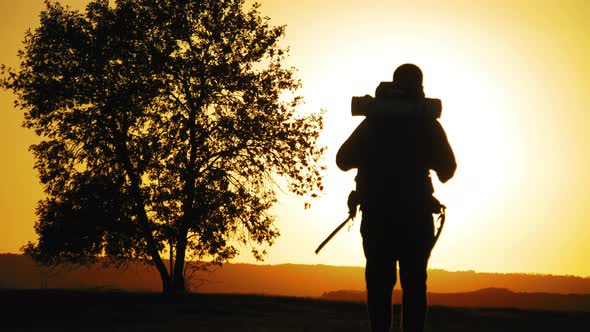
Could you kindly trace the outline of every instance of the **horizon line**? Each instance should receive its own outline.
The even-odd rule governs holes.
[[[537,272],[505,272],[483,271],[471,269],[465,270],[452,270],[439,267],[429,267],[427,271],[442,271],[452,273],[463,273],[488,274],[511,275],[526,275],[535,276],[558,277],[564,277],[586,279],[590,279],[590,275],[587,276],[571,274],[560,274]],[[292,263],[288,262],[284,263],[275,263],[271,264],[262,262],[256,263],[239,261],[235,262],[228,262],[222,263],[222,266],[227,264],[234,265],[241,265],[264,266],[268,267],[292,265],[309,266],[320,266],[340,268],[357,268],[364,269],[364,266],[346,265],[315,264],[305,263]],[[2,252],[0,255],[7,255],[26,256],[24,253]],[[99,259],[108,259],[108,257],[99,257]],[[196,262],[194,261],[187,261],[188,262]],[[134,262],[140,262],[139,260]]]

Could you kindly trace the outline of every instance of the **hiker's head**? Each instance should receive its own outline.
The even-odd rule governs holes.
[[[422,83],[423,83],[423,76],[422,72],[419,67],[413,64],[403,64],[397,68],[394,72],[393,77],[393,83],[396,88],[401,90],[405,92],[408,96],[415,97],[423,97],[424,95]]]

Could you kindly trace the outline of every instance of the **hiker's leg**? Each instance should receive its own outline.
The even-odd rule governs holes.
[[[392,291],[396,281],[396,264],[395,260],[386,260],[368,256],[366,265],[365,274],[367,293],[367,304],[368,312],[371,323],[372,332],[390,332],[392,312]]]
[[[392,319],[392,294],[393,288],[396,282],[396,267],[397,261],[391,243],[391,236],[380,227],[370,227],[373,226],[382,226],[379,224],[374,224],[374,222],[382,222],[381,218],[376,220],[371,218],[373,215],[364,212],[361,228],[361,232],[363,236],[363,246],[366,262],[365,276],[367,292],[367,307],[369,316],[371,323],[371,330],[374,332],[389,332]]]
[[[427,310],[427,266],[430,255],[433,236],[432,217],[429,215],[416,220],[418,225],[422,225],[425,227],[418,227],[409,231],[405,242],[399,258],[400,280],[403,292],[402,299],[402,326],[404,332],[422,332],[424,328],[424,324]]]

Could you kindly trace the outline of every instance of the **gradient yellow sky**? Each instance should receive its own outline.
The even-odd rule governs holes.
[[[444,233],[433,253],[430,267],[452,270],[565,274],[590,276],[590,173],[590,119],[586,109],[590,104],[590,1],[473,1],[297,0],[265,0],[261,9],[277,25],[287,24],[285,43],[292,49],[289,63],[297,67],[303,83],[304,110],[327,109],[323,141],[329,149],[325,159],[328,166],[326,193],[308,210],[303,210],[303,202],[286,196],[275,209],[281,234],[265,263],[272,264],[287,263],[364,265],[357,220],[349,232],[343,231],[317,257],[312,251],[346,215],[345,198],[353,186],[354,172],[341,173],[334,164],[335,152],[360,120],[350,117],[349,102],[352,95],[372,94],[379,81],[390,80],[396,65],[409,62],[419,65],[424,73],[426,94],[443,100],[443,122],[459,164],[455,178],[445,185],[435,184],[438,196],[448,207],[448,218]],[[42,194],[27,147],[36,140],[32,133],[20,127],[23,114],[12,109],[12,95],[0,91],[0,213],[0,252],[18,252],[19,247],[35,237],[33,229],[35,204]],[[37,14],[43,7],[42,0],[0,1],[0,64],[17,65],[16,53],[26,28],[37,25]],[[80,9],[86,0],[61,0]],[[252,262],[247,254],[235,261]]]

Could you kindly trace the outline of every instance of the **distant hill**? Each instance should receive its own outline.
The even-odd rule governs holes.
[[[219,270],[206,276],[210,280],[198,289],[204,292],[224,292],[227,288],[239,293],[274,294],[297,296],[319,296],[325,292],[346,289],[364,291],[364,267],[341,267],[321,265],[264,265],[226,264]],[[502,288],[517,292],[532,292],[566,294],[590,294],[590,278],[531,274],[517,274],[481,273],[470,271],[451,272],[439,269],[429,270],[428,277],[428,286],[430,291],[438,293],[447,293],[468,292],[488,288]]]
[[[429,270],[428,288],[434,292],[446,293],[472,291],[485,288],[505,288],[517,292],[536,292],[566,294],[590,294],[590,278],[586,278],[574,276],[547,275],[539,274],[505,273],[484,273],[472,271],[461,271],[453,272],[437,269]]]
[[[550,303],[564,303],[561,307],[576,307],[568,301],[579,301],[583,307],[587,302],[587,297],[570,296],[567,301],[558,296],[550,298],[549,294],[590,294],[590,278],[529,274],[478,273],[473,271],[450,272],[443,270],[435,269],[429,271],[428,283],[432,304],[463,305],[468,302],[476,305],[491,306],[495,303],[504,306],[516,306],[525,295],[525,302],[535,301],[541,303],[543,308],[553,308]],[[320,265],[297,265],[293,264],[273,265],[226,264],[220,268],[193,276],[191,286],[192,290],[201,293],[231,293],[277,295],[307,297],[317,297],[341,290],[361,294],[364,290],[364,269],[360,267],[343,267]],[[131,264],[125,269],[119,269],[98,264],[90,267],[60,267],[52,269],[36,265],[28,256],[12,254],[0,254],[0,288],[24,289],[39,288],[78,288],[121,289],[141,291],[161,291],[161,281],[156,270],[144,264]],[[461,293],[465,294],[448,297],[448,293]],[[526,294],[521,293],[542,293],[543,295]],[[486,299],[479,303],[475,298]]]
[[[509,290],[500,288],[487,288],[471,292],[451,293],[428,293],[428,301],[429,305],[438,305],[456,307],[463,307],[512,308],[542,310],[563,311],[581,311],[590,312],[590,294],[563,294],[535,293],[513,292]],[[322,299],[338,301],[355,302],[366,302],[366,291],[342,291],[326,292],[321,297]],[[393,298],[393,302],[396,304],[401,304],[401,291],[395,290]]]

